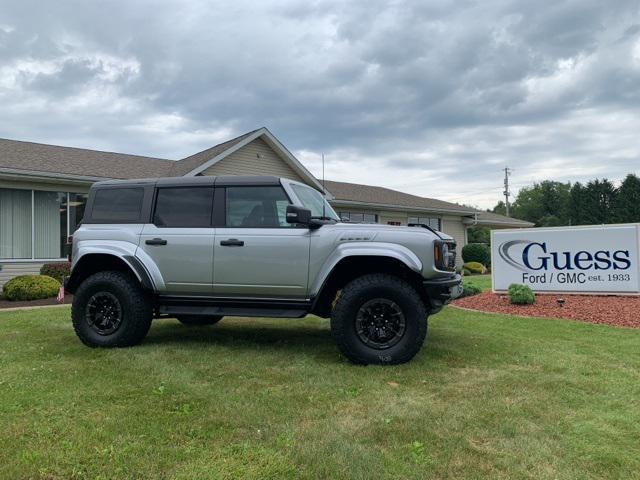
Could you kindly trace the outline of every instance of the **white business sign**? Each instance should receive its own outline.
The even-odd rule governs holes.
[[[539,292],[606,293],[640,294],[639,275],[639,224],[599,226],[540,228],[492,231],[492,271],[493,289],[497,292],[506,291],[511,284],[524,284]]]

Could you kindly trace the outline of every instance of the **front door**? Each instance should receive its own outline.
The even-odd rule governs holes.
[[[141,235],[139,247],[158,267],[165,284],[163,294],[212,295],[214,230],[212,221],[213,187],[191,187],[158,187],[152,224],[145,225]]]
[[[216,189],[220,192],[215,199],[224,198],[224,225],[216,228],[214,247],[215,266],[214,271],[214,295],[219,296],[262,298],[266,297],[289,298],[306,298],[308,278],[310,238],[308,229],[291,225],[286,223],[286,207],[290,202],[282,186],[232,186]]]

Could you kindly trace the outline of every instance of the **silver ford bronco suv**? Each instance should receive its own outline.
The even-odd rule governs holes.
[[[90,347],[122,347],[136,345],[144,339],[154,318],[172,317],[187,325],[213,325],[225,316],[299,318],[309,314],[331,319],[331,331],[342,354],[358,364],[396,364],[410,361],[420,349],[427,334],[427,316],[437,312],[460,292],[461,276],[455,273],[455,243],[451,237],[424,226],[403,227],[372,224],[344,224],[319,191],[289,179],[266,176],[204,176],[99,182],[91,187],[82,224],[73,237],[71,274],[64,288],[73,295],[72,322],[79,339]]]

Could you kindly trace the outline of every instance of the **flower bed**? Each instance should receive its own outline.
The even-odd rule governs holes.
[[[624,296],[563,295],[553,294],[537,294],[535,303],[531,305],[511,305],[507,296],[490,292],[483,292],[481,294],[456,300],[452,304],[456,306],[487,312],[542,317],[562,318],[616,326],[640,328],[640,297]],[[558,299],[565,299],[563,307],[558,303]]]
[[[9,301],[5,299],[0,296],[0,310],[5,309],[9,309],[21,307],[29,307],[50,306],[64,304],[71,304],[73,300],[73,296],[68,294],[65,297],[64,302],[58,302],[56,298],[51,298],[27,301]]]

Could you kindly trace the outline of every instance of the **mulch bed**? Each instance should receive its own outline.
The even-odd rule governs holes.
[[[487,312],[540,317],[548,317],[578,320],[592,323],[635,328],[640,328],[640,297],[622,296],[563,295],[553,294],[536,294],[536,302],[532,305],[511,305],[507,296],[490,292],[484,292],[480,294],[455,300],[452,304],[456,306]],[[565,300],[564,306],[560,306],[557,301],[560,297]]]
[[[71,304],[73,300],[73,295],[66,295],[64,301],[65,302],[57,302],[56,297],[45,299],[36,300],[30,301],[10,301],[0,298],[0,310],[10,308],[25,307],[42,306],[46,306],[66,304]]]

